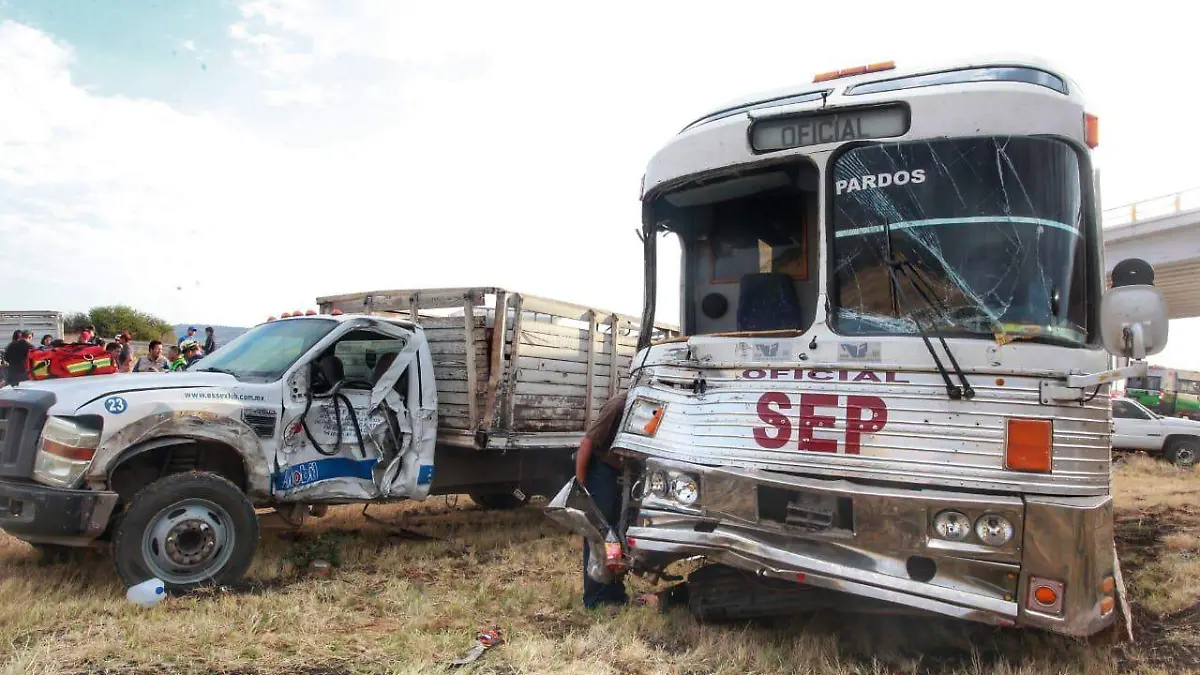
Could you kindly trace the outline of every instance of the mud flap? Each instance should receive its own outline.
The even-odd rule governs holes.
[[[590,549],[587,573],[589,577],[600,583],[611,583],[615,578],[613,572],[604,565],[605,548],[604,543],[604,533],[609,532],[610,527],[584,486],[580,485],[576,478],[572,477],[548,504],[544,510],[546,516],[562,526],[583,536]]]

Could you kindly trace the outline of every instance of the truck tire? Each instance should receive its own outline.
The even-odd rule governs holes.
[[[113,538],[114,561],[119,575],[128,587],[151,578],[159,578],[168,590],[187,590],[205,584],[225,585],[239,580],[250,566],[259,539],[259,524],[253,506],[239,488],[225,478],[209,472],[192,471],[167,476],[150,484],[137,493],[121,516]]]
[[[521,498],[510,492],[489,492],[487,493],[471,493],[470,496],[473,501],[482,508],[489,510],[511,510],[523,507],[529,502],[528,494]]]
[[[1185,437],[1171,440],[1166,449],[1165,454],[1166,459],[1176,466],[1183,468],[1190,468],[1195,465],[1200,457],[1200,443],[1195,438]]]

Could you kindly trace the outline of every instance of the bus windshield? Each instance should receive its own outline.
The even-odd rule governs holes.
[[[896,334],[935,330],[944,334],[1007,335],[1070,344],[1088,343],[1087,252],[1079,155],[1071,146],[1057,140],[1026,137],[988,137],[858,146],[837,156],[832,171],[833,326],[843,334]]]
[[[304,319],[300,320],[282,320],[258,325],[194,364],[189,370],[226,372],[241,380],[269,382],[278,379],[298,359],[338,324],[334,319]]]

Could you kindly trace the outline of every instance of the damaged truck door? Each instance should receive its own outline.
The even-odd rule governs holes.
[[[436,388],[426,379],[433,377],[424,335],[420,329],[378,321],[366,326],[347,322],[332,333],[288,374],[284,397],[285,422],[273,461],[272,488],[275,500],[286,502],[324,502],[371,500],[381,498],[425,498],[432,482],[436,433]]]

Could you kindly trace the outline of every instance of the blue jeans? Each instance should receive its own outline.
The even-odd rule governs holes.
[[[585,486],[605,519],[615,528],[619,523],[621,500],[621,494],[619,481],[620,473],[617,469],[593,457],[588,464]],[[628,600],[623,579],[607,584],[596,582],[588,576],[586,571],[589,558],[589,546],[585,538],[583,549],[583,602],[586,608],[593,608],[602,604],[626,604]]]

